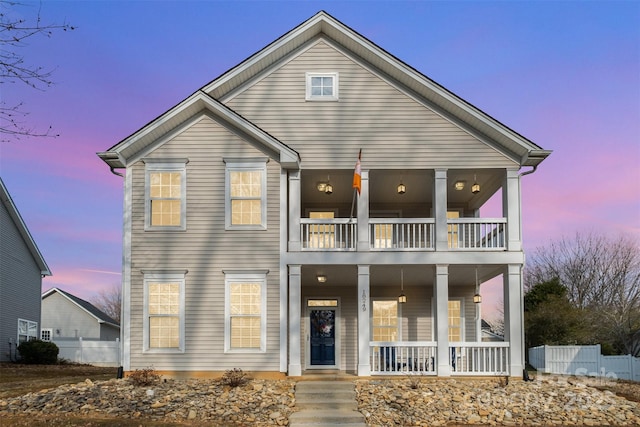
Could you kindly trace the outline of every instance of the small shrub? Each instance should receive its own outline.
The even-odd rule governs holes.
[[[239,368],[233,368],[235,369],[225,371],[225,374],[222,376],[221,381],[222,383],[231,387],[237,387],[245,383],[247,379],[246,378],[246,374]]]
[[[146,368],[142,369],[137,369],[128,376],[130,380],[134,385],[139,387],[152,385],[160,380],[161,376],[152,368]]]
[[[421,384],[421,375],[409,374],[408,377],[409,384],[410,388],[416,390],[420,388]]]
[[[52,342],[47,342],[39,340],[32,340],[21,343],[18,347],[21,362],[27,364],[46,364],[44,365],[56,364],[59,351],[57,345]]]

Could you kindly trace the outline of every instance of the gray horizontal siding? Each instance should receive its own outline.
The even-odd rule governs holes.
[[[9,342],[10,338],[14,344],[17,339],[17,326],[18,318],[37,322],[40,331],[41,295],[41,271],[32,254],[13,221],[4,203],[0,203],[0,361],[9,361],[8,355],[10,350]],[[11,355],[14,355],[15,343],[11,348]]]
[[[363,148],[364,169],[420,169],[441,167],[454,168],[482,167],[487,168],[512,166],[512,162],[496,151],[428,108],[414,100],[328,44],[320,42],[226,102],[229,106],[300,153],[303,168],[326,168],[351,169],[358,150]],[[305,101],[305,72],[339,72],[339,102],[323,102]]]
[[[262,153],[211,119],[204,118],[192,127],[154,151],[149,157],[162,158],[189,158],[186,174],[187,186],[187,220],[186,231],[168,232],[144,231],[144,165],[141,161],[128,171],[133,174],[132,215],[131,344],[131,368],[136,369],[152,365],[159,370],[207,370],[222,371],[238,367],[250,370],[279,371],[279,201],[280,165],[274,161],[267,163],[267,230],[251,231],[225,230],[225,167],[223,157],[247,158],[264,157]],[[267,279],[267,353],[224,354],[224,270],[245,270],[249,269],[270,270]],[[141,270],[161,270],[169,269],[188,270],[185,285],[185,353],[177,355],[142,353],[143,315],[143,275]]]

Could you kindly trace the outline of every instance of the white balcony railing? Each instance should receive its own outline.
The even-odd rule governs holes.
[[[506,234],[506,218],[453,218],[447,220],[449,249],[498,250],[504,250],[506,246],[505,238]]]
[[[422,250],[434,248],[434,226],[435,222],[433,218],[401,218],[388,219],[374,218],[369,220],[370,228],[370,236],[371,248],[377,250]]]
[[[403,375],[412,374],[435,375],[437,365],[436,361],[437,345],[435,342],[390,342],[370,341],[370,353],[371,375]]]
[[[450,364],[452,375],[509,375],[509,342],[451,342],[449,346]]]
[[[344,218],[330,219],[317,219],[301,218],[301,241],[303,250],[340,251],[351,251],[356,250],[357,240],[357,220]]]
[[[371,218],[369,222],[369,239],[371,250],[382,251],[434,250],[435,232],[435,218]],[[452,218],[447,220],[448,246],[450,250],[506,250],[506,229],[507,223],[505,218]],[[301,241],[303,250],[332,251],[355,251],[357,247],[357,219],[338,218],[328,219],[317,219],[301,218]]]

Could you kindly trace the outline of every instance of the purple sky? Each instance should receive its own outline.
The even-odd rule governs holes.
[[[27,1],[17,12],[32,19],[40,8],[45,22],[74,24],[79,29],[32,41],[21,50],[29,62],[54,69],[55,87],[39,92],[19,84],[1,84],[1,97],[8,105],[24,100],[28,124],[44,131],[50,124],[61,136],[55,139],[34,138],[0,143],[0,174],[54,275],[43,280],[43,290],[58,286],[84,299],[92,299],[97,291],[120,283],[121,255],[122,183],[94,153],[106,150],[232,67],[322,9],[459,96],[546,149],[555,151],[534,174],[523,177],[523,228],[525,249],[530,251],[560,237],[594,231],[616,236],[624,232],[640,237],[640,2],[592,1],[551,2],[533,1],[414,2],[314,1],[280,2],[259,1],[213,2],[130,2],[64,1],[36,3]],[[498,301],[491,287],[483,287],[487,311]]]

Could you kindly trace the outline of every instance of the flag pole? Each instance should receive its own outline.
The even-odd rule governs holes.
[[[353,193],[352,204],[351,208],[351,212],[349,221],[350,223],[353,219],[354,208],[356,197],[357,190],[358,189],[354,188]]]

